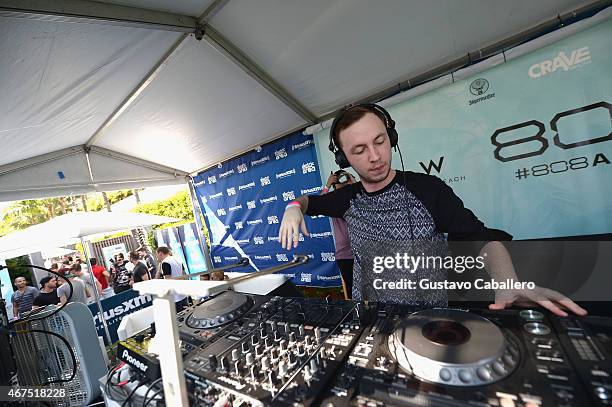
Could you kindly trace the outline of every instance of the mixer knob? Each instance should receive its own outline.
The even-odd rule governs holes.
[[[259,343],[257,346],[256,344],[255,350],[256,356],[261,356],[263,353],[263,349],[261,345]]]
[[[289,335],[289,341],[290,345],[294,343],[295,343],[295,333],[293,332],[292,331]]]
[[[304,325],[302,324],[301,324],[298,329],[298,333],[302,338],[305,334]]]
[[[239,376],[242,374],[242,370],[239,359],[234,362],[234,373]]]
[[[274,348],[271,351],[271,358],[272,362],[275,362],[279,357],[278,349]]]
[[[268,324],[271,331],[273,331],[277,330],[277,325],[276,321],[268,321]]]
[[[296,363],[296,357],[294,353],[290,352],[289,351],[288,358],[289,366],[291,367],[295,365]]]
[[[265,340],[265,347],[267,348],[271,348],[273,344],[272,339],[269,337],[268,336]]]
[[[262,371],[268,370],[269,366],[269,362],[267,357],[263,357],[261,360],[261,367]]]
[[[233,361],[237,361],[239,358],[239,353],[238,349],[233,349],[231,354],[232,360]]]
[[[241,348],[242,346],[242,353],[248,353],[249,351],[249,347],[248,342],[243,342]]]
[[[246,365],[248,366],[252,365],[254,360],[253,355],[252,353],[248,353],[246,356]]]
[[[282,377],[287,373],[286,365],[284,360],[281,360],[279,363],[278,370],[279,368],[279,377],[283,378]]]
[[[279,331],[277,330],[278,331],[274,331],[274,341],[277,342],[281,340],[281,336]]]
[[[299,344],[297,348],[297,355],[301,357],[304,356],[305,353],[304,348],[302,344]]]
[[[305,341],[305,345],[308,349],[309,348],[312,346],[312,337],[310,335],[306,335],[304,341]]]
[[[304,369],[303,373],[304,381],[308,382],[312,379],[312,375],[309,366],[305,366]]]
[[[259,333],[260,337],[263,339],[267,337],[267,332],[265,328],[260,328]]]
[[[319,327],[317,327],[314,329],[315,339],[317,344],[320,344],[321,342],[321,331]]]
[[[284,328],[284,333],[287,334],[290,332],[290,328],[288,323],[285,323]]]
[[[251,342],[252,346],[256,346],[258,343],[258,337],[255,335],[254,334],[251,338]]]
[[[311,359],[310,362],[310,370],[313,374],[317,372],[318,368],[317,364],[317,360],[315,359]]]
[[[282,339],[279,344],[279,347],[281,351],[283,351],[287,350],[287,341],[284,339]]]
[[[224,372],[228,370],[228,360],[226,356],[223,356],[220,361],[220,370]]]
[[[211,371],[215,371],[217,367],[217,363],[218,363],[216,355],[212,354],[210,355],[208,355],[208,363],[211,370]]]

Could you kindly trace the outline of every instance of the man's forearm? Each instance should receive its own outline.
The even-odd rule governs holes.
[[[294,200],[300,203],[300,207],[303,214],[307,212],[306,211],[308,207],[308,197],[307,195],[303,195]]]
[[[488,273],[493,279],[498,280],[512,279],[518,282],[518,280],[511,257],[507,250],[501,242],[495,241],[487,243],[480,251],[479,256],[485,257],[485,266]]]

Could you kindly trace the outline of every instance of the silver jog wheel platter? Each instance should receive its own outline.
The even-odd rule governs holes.
[[[510,375],[520,362],[520,352],[517,344],[513,338],[506,334],[495,324],[482,316],[466,311],[450,309],[429,309],[413,313],[399,322],[393,334],[389,336],[388,343],[389,349],[401,367],[406,371],[422,379],[436,383],[454,386],[476,386],[494,383]]]

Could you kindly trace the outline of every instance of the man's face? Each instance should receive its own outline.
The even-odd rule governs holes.
[[[156,252],[157,261],[160,262],[162,262],[164,260],[165,256],[162,252]]]
[[[15,284],[19,290],[20,287],[21,288],[25,287],[27,283],[25,278],[21,277],[17,277],[19,278],[15,279]]]
[[[384,124],[379,117],[372,113],[366,113],[363,117],[347,128],[340,131],[339,136],[341,147],[353,169],[358,173],[362,181],[370,183],[375,183],[383,181],[388,177],[391,169],[391,147],[389,138]]]
[[[49,290],[52,290],[56,288],[57,286],[57,280],[55,279],[51,279],[45,284],[45,288]]]

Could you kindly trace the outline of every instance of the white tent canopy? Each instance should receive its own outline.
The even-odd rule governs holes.
[[[77,212],[59,216],[48,221],[11,234],[0,238],[0,258],[10,258],[21,255],[40,251],[42,248],[60,246],[76,243],[82,239],[87,240],[100,235],[147,226],[179,221],[175,218],[139,213],[127,213],[99,211],[101,212]]]
[[[606,1],[578,0],[499,1],[479,0],[383,0],[290,1],[282,0],[126,0],[102,3],[78,0],[0,0],[0,141],[4,154],[0,156],[0,201],[84,193],[94,191],[184,183],[185,176],[275,138],[326,119],[341,106],[364,100],[377,100],[500,51],[584,13],[590,13],[610,3]]]

